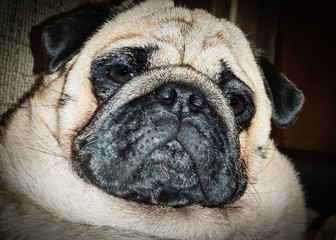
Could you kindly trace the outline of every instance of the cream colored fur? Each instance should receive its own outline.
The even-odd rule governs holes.
[[[14,236],[55,239],[118,239],[122,238],[129,239],[149,238],[153,236],[164,238],[189,239],[299,239],[304,236],[306,216],[302,190],[295,171],[286,157],[280,154],[269,137],[272,108],[264,88],[263,77],[257,65],[248,42],[242,32],[230,22],[217,18],[202,10],[191,11],[183,8],[174,7],[173,1],[161,1],[149,0],[107,22],[85,45],[81,52],[60,72],[45,77],[43,85],[29,98],[25,101],[9,119],[0,139],[1,194],[0,199],[0,231],[5,237]],[[233,72],[254,91],[256,103],[256,113],[248,130],[240,133],[241,155],[247,167],[249,183],[243,197],[222,209],[193,206],[176,209],[165,207],[145,206],[116,198],[91,185],[87,184],[73,172],[70,159],[71,142],[76,133],[90,118],[97,107],[97,103],[92,93],[89,78],[91,62],[98,56],[112,49],[127,46],[145,46],[156,43],[160,47],[150,66],[164,69],[168,65],[175,65],[169,76],[175,75],[179,81],[190,82],[205,89],[207,98],[215,106],[217,112],[224,114],[223,104],[224,98],[214,79],[221,69],[220,60],[224,59]],[[167,81],[163,70],[156,73],[156,82],[149,77],[138,78],[126,85],[115,99],[115,108],[151,90],[154,85]],[[62,109],[55,108],[63,94],[69,95],[72,101]],[[258,145],[266,149],[266,158],[260,157],[257,152]]]

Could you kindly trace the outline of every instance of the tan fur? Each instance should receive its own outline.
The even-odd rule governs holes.
[[[150,238],[150,235],[166,238],[189,239],[300,239],[303,235],[306,218],[302,190],[295,172],[288,160],[276,150],[273,142],[269,139],[271,112],[271,105],[264,88],[263,79],[247,40],[241,31],[230,22],[216,18],[203,10],[190,10],[174,7],[173,2],[164,0],[154,1],[145,2],[107,22],[85,45],[81,52],[60,72],[46,77],[42,86],[11,116],[2,132],[0,143],[1,164],[0,233],[16,236],[25,234],[33,238],[63,239],[124,238],[129,239]],[[157,76],[155,81],[145,77],[136,79],[122,88],[115,98],[115,109],[166,81],[178,80],[192,83],[203,88],[207,98],[220,114],[224,114],[226,110],[221,103],[226,100],[213,80],[221,67],[219,60],[224,59],[233,72],[255,92],[256,112],[248,131],[243,131],[240,136],[241,152],[242,158],[248,167],[248,177],[249,181],[246,192],[240,199],[223,209],[194,206],[177,209],[166,207],[146,206],[116,198],[81,180],[72,170],[70,158],[71,142],[76,133],[90,118],[98,105],[92,93],[89,78],[91,62],[98,56],[112,49],[127,46],[145,46],[154,43],[159,46],[159,50],[153,58],[151,65],[164,70],[151,73]],[[63,94],[69,95],[72,100],[63,110],[56,108]],[[258,146],[264,146],[267,156],[264,160],[257,152]],[[164,78],[164,74],[177,77],[173,79]],[[177,68],[164,68],[173,64]]]

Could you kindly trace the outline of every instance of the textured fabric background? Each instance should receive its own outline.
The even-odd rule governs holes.
[[[46,19],[57,14],[68,11],[88,0],[0,0],[0,115],[14,104],[29,90],[36,80],[36,76],[33,74],[34,64],[34,60],[30,45],[31,33],[32,28],[40,24]]]

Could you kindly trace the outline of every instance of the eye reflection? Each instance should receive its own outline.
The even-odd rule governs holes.
[[[131,80],[132,79],[134,75],[131,69],[128,67],[124,65],[117,65],[115,66],[114,66],[108,70],[107,69],[107,74],[110,79],[115,82],[121,84],[125,83]]]

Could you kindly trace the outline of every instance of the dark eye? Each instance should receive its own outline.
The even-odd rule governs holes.
[[[114,66],[108,70],[107,69],[107,74],[110,79],[115,82],[120,84],[125,83],[129,81],[133,78],[134,75],[131,69],[128,67],[124,65],[117,65],[115,66]]]
[[[229,104],[233,111],[235,116],[236,116],[242,113],[244,109],[244,103],[242,99],[238,96],[232,95],[233,94],[229,94],[227,95],[229,102]]]

